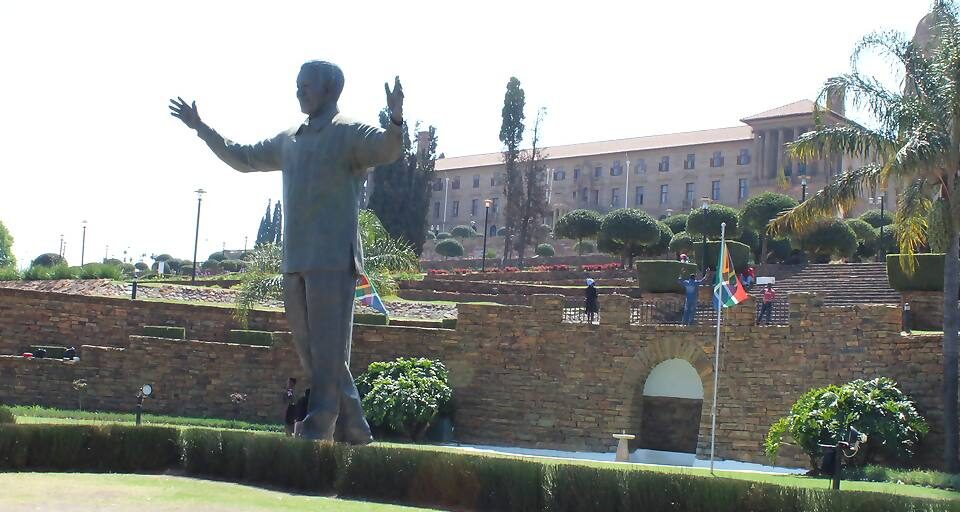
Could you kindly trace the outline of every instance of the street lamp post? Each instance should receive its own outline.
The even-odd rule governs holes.
[[[64,254],[64,234],[60,234],[60,246],[58,254],[62,258]]]
[[[198,198],[198,202],[196,226],[195,237],[195,245],[192,272],[191,283],[195,285],[197,266],[197,256],[199,233],[200,210],[202,201],[202,195],[207,192],[201,188],[195,191]]]
[[[806,178],[802,178],[801,182],[802,192],[802,197],[801,202],[804,202],[806,198],[807,182]]]
[[[492,199],[485,199],[484,202],[485,209],[484,226],[483,240],[482,255],[482,259],[481,272],[485,272],[485,263],[487,242],[488,228],[488,222],[489,210],[492,204]]]
[[[702,251],[701,268],[704,273],[706,272],[707,238],[705,234],[703,234],[702,241],[703,248]],[[706,197],[701,197],[701,210],[706,210],[711,200]]]
[[[82,223],[83,228],[82,231],[82,242],[81,253],[80,266],[83,266],[84,262],[85,254],[85,239],[87,227],[87,220],[83,220]]]
[[[876,258],[877,261],[883,261],[884,255],[884,242],[883,238],[884,232],[884,226],[882,223],[884,218],[885,208],[885,194],[881,194],[875,198],[871,197],[869,201],[872,204],[880,204],[880,219],[881,225],[879,228],[879,233],[878,250]]]

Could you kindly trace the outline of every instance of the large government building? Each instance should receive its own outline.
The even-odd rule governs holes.
[[[574,209],[591,209],[603,213],[617,208],[630,207],[641,209],[656,217],[687,211],[708,201],[737,207],[751,196],[763,191],[776,191],[794,196],[799,200],[804,193],[813,194],[839,173],[863,163],[843,154],[811,162],[796,162],[784,153],[784,145],[815,126],[815,103],[806,99],[742,118],[741,124],[733,127],[548,147],[543,150],[551,215],[544,221],[551,226],[559,216]],[[501,152],[438,159],[435,166],[437,178],[433,184],[427,224],[444,232],[460,224],[484,226],[484,199],[491,200],[489,233],[494,234],[503,223],[504,187],[504,168]],[[830,102],[818,112],[824,124],[853,123],[845,117],[842,102]]]

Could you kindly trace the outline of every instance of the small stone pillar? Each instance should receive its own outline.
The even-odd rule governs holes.
[[[611,294],[609,295],[601,295],[598,297],[600,309],[600,320],[601,324],[614,325],[629,325],[630,321],[631,307],[631,301],[630,297],[619,294]]]

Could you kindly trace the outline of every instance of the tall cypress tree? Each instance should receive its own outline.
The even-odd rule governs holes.
[[[283,216],[281,207],[281,203],[278,199],[275,206],[271,226],[271,236],[269,241],[279,245],[282,243],[282,226]]]
[[[520,156],[519,147],[522,141],[524,129],[524,121],[525,94],[520,85],[520,81],[515,77],[511,77],[507,84],[502,111],[502,123],[498,139],[504,144],[503,158],[505,169],[504,193],[506,197],[505,218],[505,226],[506,230],[504,242],[503,260],[507,261],[513,249],[513,238],[520,233],[518,229],[523,203],[523,178],[518,163]]]
[[[376,167],[371,177],[373,181],[373,189],[368,206],[377,216],[391,236],[403,239],[410,243],[418,255],[421,253],[425,238],[427,223],[426,217],[430,193],[430,184],[433,178],[437,143],[436,128],[431,125],[428,129],[429,137],[422,148],[418,140],[415,146],[410,136],[409,126],[404,122],[402,129],[403,154],[398,160],[392,163]],[[380,114],[380,125],[385,128],[390,121],[388,113],[385,109]],[[419,124],[414,128],[419,131]]]
[[[270,200],[268,200],[265,214],[261,221],[259,226],[255,243],[255,246],[259,246],[270,241],[267,237],[269,236],[272,225],[270,207]]]

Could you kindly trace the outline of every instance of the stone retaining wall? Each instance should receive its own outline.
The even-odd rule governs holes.
[[[563,297],[535,295],[528,306],[459,305],[457,330],[355,325],[351,367],[357,373],[372,361],[404,356],[440,358],[448,367],[455,392],[456,436],[462,442],[570,450],[611,451],[615,444],[610,434],[622,431],[638,434],[640,443],[655,441],[664,424],[643,425],[658,415],[645,409],[656,402],[642,397],[643,383],[656,364],[676,357],[688,361],[701,377],[705,397],[712,397],[714,326],[630,325],[630,298],[614,295],[605,297],[600,325],[562,324]],[[283,407],[280,397],[287,377],[301,374],[287,334],[276,334],[273,348],[194,341],[173,341],[134,336],[142,322],[186,325],[189,337],[223,342],[230,324],[230,311],[222,308],[0,290],[0,340],[31,344],[50,341],[84,343],[77,363],[0,356],[0,402],[73,407],[77,397],[69,382],[80,377],[88,380],[88,408],[133,411],[136,389],[147,381],[155,386],[156,396],[145,403],[148,411],[190,415],[236,417],[266,421],[280,419]],[[916,463],[938,467],[941,457],[941,340],[939,336],[901,336],[897,306],[824,307],[815,296],[800,294],[790,296],[790,325],[755,327],[753,301],[726,311],[724,317],[717,442],[718,457],[766,463],[761,446],[767,430],[806,389],[857,378],[892,377],[915,399],[932,427]],[[697,428],[697,452],[704,457],[709,451],[710,408],[704,403],[697,426],[691,418],[678,430]],[[282,316],[274,313],[257,317],[261,328],[282,328]],[[805,458],[789,452],[777,462],[783,465],[805,466]],[[228,397],[235,392],[248,394],[247,402],[236,408]]]

